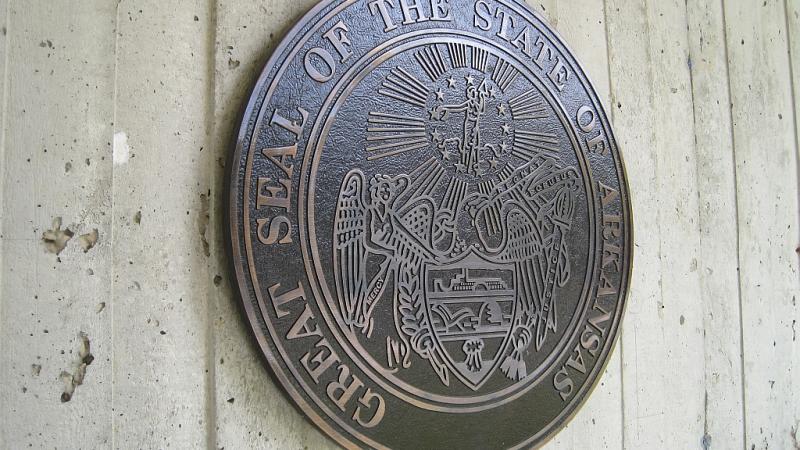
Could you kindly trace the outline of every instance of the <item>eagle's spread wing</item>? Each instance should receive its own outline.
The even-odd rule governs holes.
[[[402,228],[397,239],[397,257],[403,259],[406,264],[418,265],[425,261],[431,261],[434,257],[432,245],[432,239],[434,231],[434,222],[435,208],[430,198],[422,198],[405,207],[400,213],[399,224]]]
[[[334,228],[334,243],[338,264],[334,264],[334,268],[340,311],[347,325],[362,328],[367,325],[363,323],[365,315],[364,306],[368,288],[366,265],[367,249],[366,245],[367,233],[367,213],[365,195],[365,184],[364,175],[359,171],[355,171],[348,174],[342,184],[337,205]]]
[[[542,306],[542,300],[545,295],[545,275],[548,267],[547,263],[544,239],[540,226],[527,214],[520,209],[514,208],[507,214],[508,239],[506,247],[505,257],[516,264],[518,278],[517,282],[518,304],[525,316],[532,317],[536,315]]]

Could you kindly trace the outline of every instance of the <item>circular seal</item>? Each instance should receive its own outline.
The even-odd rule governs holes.
[[[606,114],[585,73],[562,41],[538,15],[516,0],[344,0],[321,2],[295,26],[269,60],[246,107],[230,169],[230,241],[234,267],[246,315],[274,375],[297,406],[323,431],[345,447],[404,448],[515,448],[539,445],[567,422],[596,384],[615,341],[630,277],[632,235],[630,205],[622,161]]]

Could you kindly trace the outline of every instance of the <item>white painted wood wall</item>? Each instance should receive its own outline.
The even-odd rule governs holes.
[[[333,445],[291,408],[260,362],[228,281],[222,231],[223,166],[237,114],[258,71],[283,34],[315,0],[0,0],[2,109],[0,149],[0,449],[21,448],[325,448]],[[531,0],[566,39],[585,66],[609,108],[626,161],[635,212],[636,242],[634,278],[621,338],[599,388],[573,421],[547,448],[800,449],[800,275],[798,271],[798,127],[800,123],[800,0]],[[74,236],[58,256],[47,252],[42,237],[58,216]],[[78,378],[87,350],[79,333],[86,333],[94,359],[69,402],[60,401],[65,388],[62,372]],[[100,240],[86,253],[80,245],[87,243],[94,228]]]

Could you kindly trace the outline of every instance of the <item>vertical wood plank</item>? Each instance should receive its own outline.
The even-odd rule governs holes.
[[[209,251],[207,247],[209,170],[214,153],[209,147],[206,115],[211,101],[210,38],[209,0],[158,1],[122,0],[118,4],[116,108],[113,141],[113,216],[114,418],[114,448],[190,448],[211,447],[213,400],[209,346],[208,285],[203,282],[207,278]]]
[[[698,190],[700,206],[700,261],[701,297],[704,308],[705,398],[704,445],[719,448],[744,448],[741,363],[741,322],[739,296],[736,188],[731,122],[727,55],[722,2],[690,1],[687,6],[696,141]]]
[[[3,16],[4,74],[2,192],[2,271],[0,275],[0,378],[0,434],[3,448],[108,447],[111,436],[111,349],[110,316],[103,306],[110,294],[110,215],[105,214],[110,196],[111,163],[109,147],[113,101],[115,6],[108,1],[31,1],[0,4]],[[56,217],[62,217],[61,231],[75,234],[58,255],[48,252],[42,239]],[[81,244],[95,228],[100,240],[85,252]],[[78,334],[84,332],[90,348],[81,350],[83,340]],[[94,355],[90,365],[80,368],[81,364],[89,361],[87,351]],[[62,372],[69,383],[66,396]],[[74,386],[77,376],[83,384]]]
[[[572,50],[592,81],[609,114],[613,112],[610,108],[608,53],[606,43],[605,11],[602,3],[594,0],[549,0],[527,2],[535,9],[544,15],[555,30],[561,35]],[[622,384],[620,358],[621,351],[619,345],[610,356],[606,370],[602,376],[598,385],[585,404],[578,412],[565,429],[555,436],[547,448],[605,448],[614,449],[622,447]]]
[[[4,194],[5,178],[5,141],[7,125],[6,119],[7,99],[7,92],[6,92],[8,72],[7,59],[8,54],[7,50],[8,30],[7,26],[8,6],[8,0],[0,0],[0,284],[3,279],[3,255],[2,244],[5,212],[5,198]],[[3,315],[3,302],[0,298],[0,335],[2,335]],[[0,431],[0,446],[4,445],[4,438]],[[3,344],[0,342],[0,352],[3,348]]]
[[[700,445],[704,434],[704,367],[697,362],[703,360],[703,307],[701,302],[699,276],[699,234],[696,166],[694,148],[693,117],[688,60],[687,23],[685,4],[681,1],[649,1],[636,3],[608,0],[606,6],[608,23],[613,105],[618,136],[627,161],[635,215],[636,241],[635,268],[626,321],[623,327],[624,443],[627,448],[693,448]]]
[[[5,283],[4,268],[3,264],[5,243],[3,229],[4,231],[5,213],[7,203],[4,194],[6,181],[5,144],[7,124],[6,120],[7,98],[7,51],[7,28],[8,6],[7,0],[1,0],[0,5],[0,26],[3,30],[0,34],[0,94],[0,140],[0,338],[5,337],[4,331],[5,329],[3,293],[2,287]],[[0,424],[0,449],[8,446],[5,428]],[[0,400],[5,404],[10,403],[4,391],[0,390]],[[0,354],[6,354],[6,343],[0,339]],[[0,375],[5,374],[5,363],[0,363]],[[1,412],[0,420],[5,421]]]
[[[787,22],[789,45],[789,50],[793,88],[794,113],[795,117],[795,132],[797,144],[798,156],[800,160],[800,113],[800,99],[797,97],[800,92],[800,2],[789,0],[785,0],[785,5]],[[800,163],[797,170],[800,172]],[[800,209],[800,202],[797,207]]]
[[[724,3],[726,23],[736,164],[740,254],[739,258],[742,311],[746,438],[746,448],[791,448],[797,445],[798,401],[800,394],[800,347],[797,341],[797,319],[800,315],[798,303],[798,215],[797,211],[798,191],[797,155],[790,61],[788,55],[786,5],[781,1],[767,1],[756,5],[736,2]]]
[[[793,100],[795,125],[794,129],[797,155],[798,182],[800,183],[800,2],[789,0],[785,0],[785,4],[789,42],[789,50],[791,67],[790,72],[793,85]],[[796,344],[800,341],[800,315],[795,309],[795,314],[791,321],[793,352],[792,359],[795,363],[792,381],[795,395],[800,391],[800,371],[797,367],[797,363],[800,359],[800,345]],[[792,442],[797,446],[800,442],[800,402],[793,402],[793,409],[788,412],[794,416],[796,424],[790,429]],[[795,229],[798,244],[797,253],[800,258],[800,230]],[[800,215],[800,193],[797,206]]]
[[[309,448],[317,449],[335,448],[334,443],[321,434],[291,406],[270,376],[247,323],[240,311],[239,298],[230,285],[224,242],[228,234],[223,228],[225,186],[223,166],[233,148],[233,138],[240,125],[236,122],[256,80],[273,49],[292,25],[315,4],[314,0],[288,1],[278,0],[258,0],[247,2],[217,2],[216,19],[216,97],[214,116],[215,165],[212,192],[212,217],[216,217],[212,242],[213,270],[219,277],[214,290],[215,308],[215,336],[217,448],[263,448],[286,449]]]

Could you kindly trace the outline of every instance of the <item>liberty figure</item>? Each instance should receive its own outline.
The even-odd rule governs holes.
[[[460,155],[460,163],[456,166],[462,171],[477,168],[481,143],[479,122],[481,117],[486,111],[487,100],[491,94],[485,80],[476,88],[471,76],[467,78],[466,100],[459,104],[442,106],[445,119],[450,112],[465,112],[463,133],[461,138],[446,139],[443,144],[450,142],[457,142]]]

